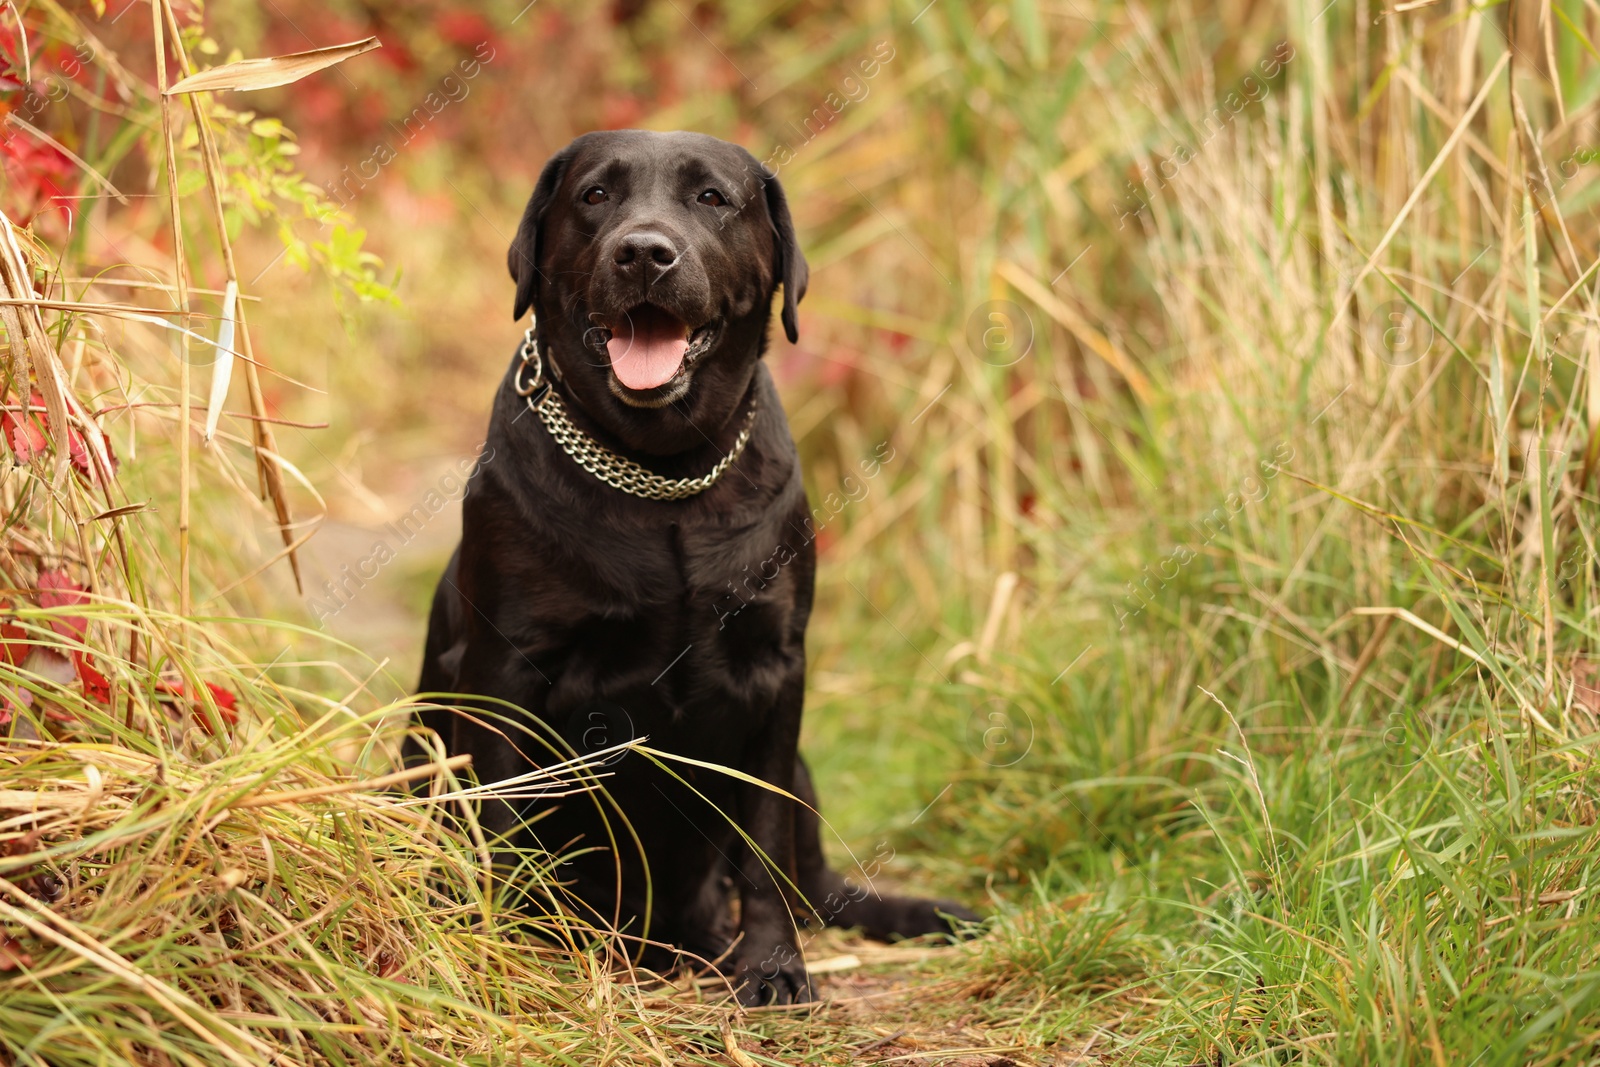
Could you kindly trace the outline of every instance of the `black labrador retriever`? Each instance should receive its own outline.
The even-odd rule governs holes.
[[[862,928],[880,940],[942,931],[977,917],[959,905],[876,894],[825,865],[813,787],[798,751],[815,552],[797,453],[763,356],[773,299],[781,286],[783,327],[792,343],[808,276],[781,185],[743,149],[701,134],[622,131],[583,135],[548,161],[508,253],[517,316],[537,316],[495,398],[484,455],[464,500],[462,540],[434,596],[419,690],[487,698],[421,715],[451,753],[470,753],[480,782],[503,781],[560,758],[640,737],[665,752],[735,769],[784,793],[694,763],[661,763],[633,751],[608,761],[604,803],[591,794],[525,804],[494,800],[479,815],[486,832],[565,857],[554,874],[596,916],[725,967],[744,1003],[793,1003],[814,996],[797,944],[795,918]],[[533,718],[523,724],[563,739],[546,750],[500,722],[510,706]]]

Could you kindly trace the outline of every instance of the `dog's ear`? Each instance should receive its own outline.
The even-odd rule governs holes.
[[[534,304],[538,295],[540,276],[538,265],[542,228],[545,216],[573,155],[573,146],[569,145],[550,159],[544,168],[529,200],[518,229],[508,251],[508,269],[516,285],[514,319],[521,319]]]
[[[781,316],[787,338],[792,344],[798,341],[797,305],[806,293],[809,275],[808,265],[801,252],[784,192],[775,174],[764,172],[764,188],[769,217],[776,236],[778,260],[775,273],[783,285],[784,299]]]

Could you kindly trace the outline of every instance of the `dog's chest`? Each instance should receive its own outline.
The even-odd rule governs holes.
[[[803,628],[810,597],[809,570],[785,524],[764,515],[741,527],[715,522],[670,524],[644,535],[634,531],[630,567],[587,602],[591,606],[570,630],[549,704],[554,717],[589,714],[596,701],[624,709],[633,728],[672,746],[676,737],[698,751],[711,742],[734,744],[749,729],[759,727],[787,682],[803,672]]]

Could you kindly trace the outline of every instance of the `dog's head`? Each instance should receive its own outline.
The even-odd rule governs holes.
[[[706,135],[628,130],[586,134],[571,143],[545,165],[507,257],[516,288],[515,316],[536,310],[540,336],[556,355],[566,387],[589,415],[631,447],[664,455],[704,443],[705,428],[725,421],[743,396],[765,344],[772,300],[780,284],[784,294],[782,320],[790,342],[797,340],[796,305],[805,293],[808,275],[782,189],[775,177],[742,148]]]

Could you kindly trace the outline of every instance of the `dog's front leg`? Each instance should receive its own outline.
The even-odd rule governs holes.
[[[548,684],[533,662],[514,648],[508,656],[506,639],[498,634],[469,636],[456,681],[456,691],[471,697],[461,700],[447,747],[452,754],[471,754],[474,774],[482,785],[508,781],[532,770],[543,746],[534,723],[541,717]],[[496,867],[506,867],[521,819],[520,805],[490,794],[481,803],[478,820],[487,841],[496,848]]]
[[[793,801],[783,794],[791,793],[804,689],[803,665],[785,682],[765,730],[753,744],[747,770],[784,793],[752,785],[741,785],[740,810],[743,827],[755,847],[746,849],[739,878],[742,935],[733,960],[733,977],[740,1002],[748,1006],[797,1003],[814,1000],[814,992],[799,949],[794,918],[792,886],[795,874]]]

